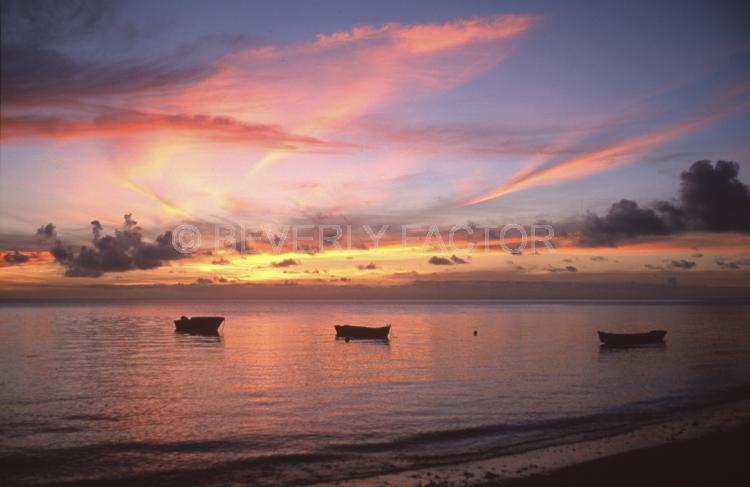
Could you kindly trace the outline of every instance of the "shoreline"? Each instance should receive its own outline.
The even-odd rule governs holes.
[[[427,487],[493,487],[498,486],[527,487],[568,485],[578,487],[589,485],[627,486],[638,485],[738,485],[724,481],[717,483],[718,475],[732,475],[743,480],[750,475],[750,463],[744,460],[747,442],[750,437],[750,398],[743,394],[729,401],[676,411],[666,421],[655,421],[628,431],[594,439],[575,441],[482,459],[428,467],[406,469],[365,477],[334,480],[313,484],[303,475],[294,479],[294,485],[393,487],[398,486]],[[56,480],[48,478],[30,482],[36,485],[131,485],[144,482],[165,485],[245,485],[250,471],[246,461],[231,462],[217,471],[198,468],[160,472],[144,472],[129,476]],[[283,485],[265,476],[257,485]],[[19,477],[8,485],[31,485]],[[14,467],[11,462],[3,467]]]
[[[704,436],[652,447],[639,449],[609,456],[559,469],[548,473],[502,482],[489,481],[476,484],[488,487],[500,486],[507,487],[535,487],[601,485],[613,487],[681,485],[686,486],[703,486],[710,485],[733,486],[746,485],[750,469],[746,458],[747,443],[750,436],[750,424],[731,431],[710,433]]]
[[[365,478],[340,481],[334,484],[341,487],[357,486],[379,487],[408,485],[416,487],[495,486],[529,487],[567,485],[601,485],[606,481],[608,485],[651,485],[649,479],[654,471],[672,476],[655,478],[653,483],[663,485],[664,479],[671,479],[670,483],[688,485],[692,477],[701,477],[695,472],[703,472],[706,476],[699,484],[705,486],[713,467],[750,473],[750,462],[739,462],[750,437],[750,398],[680,413],[673,419],[609,437],[543,448],[522,453],[463,463],[405,471]],[[701,454],[712,453],[713,466],[700,462]],[[684,461],[691,467],[679,469]],[[664,463],[660,470],[656,463]],[[726,458],[722,464],[721,453]]]

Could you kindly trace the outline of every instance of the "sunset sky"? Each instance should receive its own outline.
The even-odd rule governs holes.
[[[52,286],[74,296],[90,286],[170,284],[218,286],[251,283],[341,286],[410,284],[417,280],[644,282],[735,286],[750,285],[750,16],[739,2],[598,2],[474,1],[452,2],[92,2],[48,3],[2,2],[2,92],[0,156],[0,290],[10,296],[30,296]],[[556,250],[508,252],[496,241],[501,226],[514,223],[526,229],[540,222],[554,227]],[[185,223],[200,230],[203,245],[189,256],[173,252],[169,231]],[[351,249],[318,245],[318,225],[351,225]],[[267,236],[278,237],[291,225],[314,225],[304,249],[283,245],[275,252]],[[250,229],[245,254],[215,239],[216,225],[235,229],[238,244],[241,224]],[[388,229],[376,248],[362,225]],[[455,249],[447,246],[450,227],[466,226],[456,234]],[[412,225],[414,240],[402,243],[402,225]],[[424,242],[431,225],[439,230],[445,249],[435,237]],[[495,227],[485,249],[482,225]],[[508,232],[511,247],[519,233]]]

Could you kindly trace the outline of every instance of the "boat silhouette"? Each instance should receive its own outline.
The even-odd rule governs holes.
[[[382,327],[369,327],[349,325],[335,325],[336,335],[339,338],[352,339],[372,339],[387,340],[391,326],[389,325]]]
[[[618,347],[651,344],[656,344],[663,343],[667,332],[663,330],[655,330],[645,333],[630,333],[628,334],[612,333],[597,331],[600,341],[607,346],[620,346]]]
[[[182,316],[179,320],[174,320],[175,326],[177,332],[194,334],[211,335],[217,335],[219,328],[226,318],[222,317],[201,316],[188,318],[186,316]]]

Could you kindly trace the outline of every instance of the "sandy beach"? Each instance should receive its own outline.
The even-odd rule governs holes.
[[[750,464],[746,460],[747,443],[750,436],[750,398],[675,415],[674,419],[611,437],[565,445],[552,446],[519,454],[460,464],[342,482],[335,484],[342,486],[378,486],[410,485],[415,487],[440,486],[497,486],[530,487],[534,486],[589,485],[627,486],[636,485],[737,485],[744,485],[750,470]]]
[[[732,486],[746,485],[750,469],[747,460],[747,441],[750,434],[750,426],[746,425],[732,431],[713,433],[700,437],[614,455],[560,469],[549,473],[504,482],[490,481],[479,483],[488,486],[499,485],[517,487],[607,485],[611,487],[641,485],[659,485],[704,486],[709,485]]]

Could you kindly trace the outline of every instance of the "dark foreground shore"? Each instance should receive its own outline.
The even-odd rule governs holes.
[[[666,486],[670,485],[691,486],[747,486],[750,482],[750,461],[747,453],[750,442],[750,425],[731,432],[712,433],[704,437],[680,441],[674,443],[627,452],[606,457],[563,468],[549,473],[499,482],[491,480],[477,483],[476,485],[514,487],[583,486],[629,487],[634,486]]]
[[[653,423],[622,433],[590,440],[562,444],[470,462],[408,471],[336,483],[341,487],[388,487],[406,485],[413,487],[534,487],[569,486],[574,487],[665,486],[669,485],[692,486],[744,486],[750,484],[750,464],[747,453],[750,442],[750,400],[743,395],[741,399],[673,414],[669,419]]]

